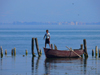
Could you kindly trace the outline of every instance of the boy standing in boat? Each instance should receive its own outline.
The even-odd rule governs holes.
[[[51,49],[50,40],[50,34],[48,30],[46,30],[46,34],[44,35],[45,43],[45,47],[46,49],[46,44],[50,44],[49,45]],[[46,36],[46,40],[45,38]]]

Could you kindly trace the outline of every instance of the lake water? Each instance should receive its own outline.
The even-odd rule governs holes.
[[[93,26],[94,25],[88,26],[56,26],[50,25],[52,26],[48,26],[42,25],[44,26],[38,25],[39,26],[25,25],[4,25],[0,26],[0,47],[1,45],[3,49],[3,53],[7,48],[7,56],[4,55],[3,58],[0,58],[0,75],[67,75],[74,74],[78,75],[83,74],[83,75],[100,74],[100,58],[98,58],[92,57],[92,49],[96,50],[95,49],[95,45],[96,47],[97,45],[100,50],[100,27],[99,25]],[[89,58],[87,59],[50,59],[46,59],[44,53],[43,49],[45,40],[43,40],[43,37],[46,29],[50,29],[49,30],[51,36],[51,40],[50,43],[55,44],[59,50],[68,50],[65,46],[71,47],[73,49],[78,49],[80,48],[80,44],[83,44],[83,39],[86,39],[87,43],[87,48],[89,56]],[[42,57],[39,58],[37,54],[36,48],[34,48],[35,50],[34,49],[36,56],[34,59],[31,55],[31,43],[32,37],[36,38],[38,39],[39,49],[42,49]],[[15,47],[16,49],[16,56],[14,57],[11,56],[11,49]],[[23,57],[24,54],[25,56],[25,52],[26,48],[28,51],[28,55]],[[47,47],[49,48],[48,44]]]

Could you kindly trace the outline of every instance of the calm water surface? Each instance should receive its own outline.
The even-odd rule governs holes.
[[[1,59],[0,60],[0,75],[100,75],[100,58],[91,58],[89,57],[88,59],[84,59],[76,58],[78,59],[72,58],[68,58],[52,59],[46,59],[44,55],[43,55],[40,57],[32,57],[31,55],[25,56],[24,57],[21,55],[16,55],[18,56],[13,57],[15,56],[11,57],[13,56],[5,56]]]
[[[53,28],[49,29],[51,37],[51,43],[57,45],[58,49],[63,50],[69,50],[64,46],[72,47],[70,48],[76,49],[80,48],[80,44],[83,44],[83,39],[86,39],[87,41],[87,46],[89,57],[88,59],[63,59],[46,59],[43,51],[44,43],[43,37],[47,28],[43,28],[41,29],[29,27],[23,28],[24,27],[19,28],[19,27],[6,28],[2,27],[1,29],[0,27],[0,46],[2,46],[3,50],[3,52],[6,48],[8,53],[6,57],[4,54],[3,58],[0,58],[0,75],[81,75],[79,74],[86,75],[95,75],[95,74],[99,75],[100,73],[100,58],[97,57],[97,58],[90,56],[92,55],[91,50],[96,48],[95,47],[95,46],[99,46],[97,47],[100,48],[100,30],[98,29],[66,29],[62,28],[54,29]],[[35,58],[31,56],[31,43],[32,37],[38,38],[39,48],[42,49],[42,57],[38,57],[37,52],[35,47],[35,52],[36,56]],[[11,49],[15,47],[16,49],[16,56],[11,56]],[[26,48],[28,51],[28,55],[23,57],[24,54],[25,56],[25,52]],[[48,45],[47,47],[49,47]]]

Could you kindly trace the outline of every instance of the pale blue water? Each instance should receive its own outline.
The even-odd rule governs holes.
[[[100,26],[94,27],[96,26],[85,26],[88,28],[86,28],[83,26],[65,27],[67,26],[62,27],[58,26],[53,26],[49,27],[43,26],[38,28],[38,26],[34,27],[35,26],[15,26],[9,25],[11,26],[2,26],[0,29],[0,46],[2,46],[4,52],[6,48],[8,53],[6,57],[4,54],[3,58],[0,58],[0,75],[71,75],[78,75],[82,74],[83,75],[93,75],[97,74],[98,75],[100,74],[100,58],[96,58],[94,56],[92,59],[92,54],[91,52],[93,48],[95,51],[95,46],[98,46],[99,50],[100,48],[100,28],[97,27],[100,27]],[[45,40],[43,40],[43,37],[46,29],[50,29],[49,30],[51,37],[51,43],[57,45],[58,49],[64,50],[68,49],[64,46],[72,47],[70,48],[76,49],[80,48],[80,44],[83,44],[83,39],[86,39],[87,43],[87,48],[89,56],[89,57],[87,60],[83,59],[57,59],[47,60],[45,57],[43,50]],[[36,57],[38,56],[37,54],[36,47],[35,50],[34,49],[36,56],[35,58],[32,58],[31,53],[31,43],[32,37],[36,38],[36,37],[38,38],[39,48],[42,49],[42,57],[40,58]],[[16,53],[17,53],[15,57],[13,56],[12,58],[11,53],[11,49],[15,47],[16,49]],[[28,55],[24,57],[22,56],[26,54],[25,53],[26,48],[28,51]],[[47,47],[49,47],[48,45]]]
[[[31,43],[32,37],[36,38],[36,37],[38,38],[39,48],[43,50],[45,40],[43,40],[43,37],[45,33],[46,28],[40,28],[42,29],[36,28],[37,29],[33,28],[32,30],[32,27],[26,26],[29,28],[24,27],[22,28],[21,26],[21,28],[17,26],[18,27],[8,28],[8,30],[5,26],[5,28],[1,28],[0,31],[0,46],[2,46],[3,50],[7,49],[9,55],[11,53],[11,49],[15,47],[17,52],[17,54],[24,54],[26,49],[27,49],[29,54],[31,54]],[[51,36],[51,43],[57,45],[58,49],[62,50],[66,50],[68,48],[64,47],[66,46],[70,47],[74,49],[80,48],[80,44],[83,44],[83,39],[86,39],[87,41],[87,46],[88,52],[91,56],[91,50],[96,48],[94,47],[96,46],[100,47],[100,30],[98,29],[99,30],[93,29],[95,30],[85,29],[87,30],[80,28],[82,29],[76,29],[74,30],[70,28],[68,29],[58,29],[60,28],[56,29],[58,28],[52,29],[52,27],[49,31]],[[35,53],[37,53],[36,49],[35,48]]]

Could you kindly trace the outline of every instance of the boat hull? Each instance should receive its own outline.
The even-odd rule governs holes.
[[[74,52],[73,51],[67,51],[67,50],[54,50],[54,49],[48,49],[48,48],[44,48],[45,56],[46,56],[46,58],[77,58],[77,57],[80,57],[78,55],[82,55],[84,53],[84,50],[81,50],[81,49],[75,49]],[[76,55],[75,53],[77,53]],[[74,52],[75,52],[75,53]],[[77,55],[78,54],[78,55]]]

